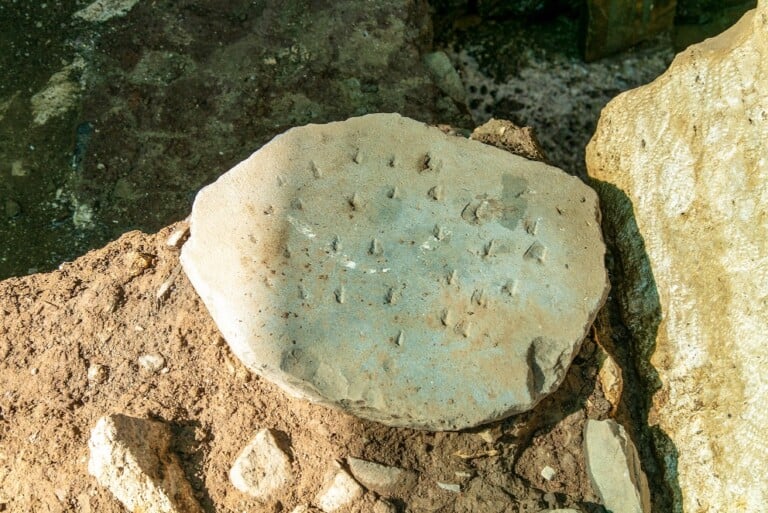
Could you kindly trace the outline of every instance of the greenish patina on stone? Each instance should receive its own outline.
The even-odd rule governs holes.
[[[392,114],[375,114],[332,124],[301,127],[285,132],[197,195],[191,219],[191,237],[181,253],[184,268],[236,355],[252,370],[271,379],[289,392],[391,425],[431,429],[461,429],[527,410],[558,386],[608,290],[596,195],[588,186],[558,169],[462,138],[449,136],[422,123]]]

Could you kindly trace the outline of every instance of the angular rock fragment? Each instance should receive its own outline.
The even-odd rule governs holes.
[[[235,354],[250,368],[290,392],[385,424],[438,430],[470,427],[527,410],[558,386],[606,294],[607,286],[596,194],[581,181],[543,163],[534,162],[470,140],[445,135],[439,130],[394,114],[375,114],[341,122],[296,128],[282,134],[198,194],[191,217],[191,236],[182,249],[182,265]]]
[[[417,476],[415,472],[396,467],[388,466],[360,459],[350,457],[346,459],[350,471],[356,480],[368,489],[375,491],[383,495],[387,495],[397,488],[412,486],[415,482]]]
[[[437,485],[440,489],[454,493],[460,493],[461,491],[461,485],[454,483],[446,483],[438,481],[436,483]]]
[[[171,434],[168,426],[159,422],[116,414],[101,418],[93,429],[89,440],[90,458],[88,464],[89,473],[94,476],[100,485],[106,488],[131,512],[152,513],[194,513],[202,511],[193,494],[192,488],[186,479],[177,459],[169,450]]]
[[[507,120],[499,120],[493,118],[482,125],[475,128],[470,137],[472,140],[476,140],[503,149],[531,160],[541,161],[546,163],[546,159],[539,143],[530,127],[520,127]]]
[[[649,85],[621,94],[603,110],[596,133],[587,149],[587,166],[601,195],[608,229],[616,246],[614,253],[620,279],[616,290],[624,319],[638,347],[639,368],[656,391],[648,421],[659,426],[656,447],[665,466],[669,490],[680,490],[672,511],[761,511],[768,502],[768,488],[763,477],[768,473],[768,435],[765,429],[768,394],[766,327],[768,323],[768,145],[768,2],[762,1],[730,30],[680,53],[665,73]]]
[[[290,458],[280,447],[272,432],[268,429],[261,429],[254,438],[238,455],[229,473],[230,480],[237,489],[260,500],[265,501],[286,485],[292,480],[292,475]]]
[[[343,507],[351,504],[356,500],[363,496],[364,490],[347,472],[339,468],[318,494],[315,500],[319,508],[326,513],[331,513]]]
[[[636,449],[621,425],[611,420],[598,421],[590,419],[586,422],[584,432],[584,447],[588,472],[595,488],[607,510],[625,513],[650,513],[650,493],[645,475],[642,470]]]
[[[466,102],[466,92],[460,76],[452,64],[447,54],[441,51],[425,54],[422,59],[425,65],[437,86],[447,95],[455,101],[462,104]]]

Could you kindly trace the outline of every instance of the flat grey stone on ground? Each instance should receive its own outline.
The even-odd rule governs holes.
[[[89,441],[90,457],[87,469],[100,485],[108,489],[129,511],[139,513],[196,513],[202,511],[176,457],[169,451],[171,436],[168,426],[160,422],[116,414],[101,418],[93,429]]]
[[[240,453],[235,460],[229,473],[230,480],[235,487],[242,492],[261,500],[267,500],[276,492],[288,484],[292,479],[291,463],[289,457],[280,447],[272,432],[268,429],[261,429],[253,439]]]
[[[584,447],[588,472],[596,491],[609,511],[628,513],[650,513],[650,493],[646,477],[640,465],[640,461],[635,447],[622,426],[611,419],[601,421],[589,419],[585,424],[584,435]]]
[[[390,425],[438,430],[466,428],[528,410],[559,385],[608,291],[596,195],[592,189],[560,170],[474,141],[443,134],[440,130],[395,114],[375,114],[335,123],[295,128],[281,135],[198,194],[190,220],[191,237],[182,249],[182,265],[235,354],[250,368],[291,393]]]
[[[347,462],[351,473],[357,481],[367,488],[383,495],[390,493],[397,487],[412,485],[414,484],[417,476],[415,472],[396,467],[383,465],[377,463],[356,458],[348,457]]]

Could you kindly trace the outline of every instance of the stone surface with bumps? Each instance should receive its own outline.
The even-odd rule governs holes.
[[[282,134],[197,195],[191,218],[191,237],[181,250],[183,267],[235,354],[250,368],[291,393],[390,425],[440,430],[470,427],[527,410],[558,386],[605,296],[608,288],[596,195],[588,186],[558,169],[472,141],[443,134],[437,129],[395,114],[374,114],[341,122],[296,128]]]

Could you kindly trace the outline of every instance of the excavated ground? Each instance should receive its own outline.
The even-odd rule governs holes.
[[[414,488],[396,490],[389,497],[400,511],[477,512],[531,512],[546,508],[577,506],[588,512],[604,511],[588,480],[582,453],[582,432],[585,419],[615,417],[630,427],[653,484],[658,478],[642,431],[631,429],[642,420],[641,398],[630,390],[639,389],[630,372],[624,372],[624,394],[620,399],[621,379],[607,381],[599,371],[609,357],[625,366],[630,355],[615,344],[622,339],[611,317],[613,305],[609,300],[570,369],[561,388],[531,412],[495,424],[463,432],[434,433],[386,427],[286,396],[270,383],[253,375],[233,356],[179,265],[179,248],[166,244],[170,234],[187,228],[183,221],[150,235],[134,231],[52,272],[0,281],[0,511],[121,512],[124,508],[87,473],[88,437],[97,420],[105,414],[120,413],[168,422],[174,435],[173,447],[205,511],[290,511],[298,504],[311,503],[326,474],[348,455],[417,471],[419,478]],[[262,505],[235,490],[226,475],[238,451],[264,426],[281,432],[290,447],[296,481],[290,491]],[[165,363],[160,370],[147,370],[138,363],[142,355],[160,355]],[[370,493],[351,510],[366,511],[374,497]],[[437,482],[461,485],[460,494],[440,488]],[[556,473],[549,481],[540,472],[549,465]],[[655,499],[660,512],[664,502],[661,495]]]

